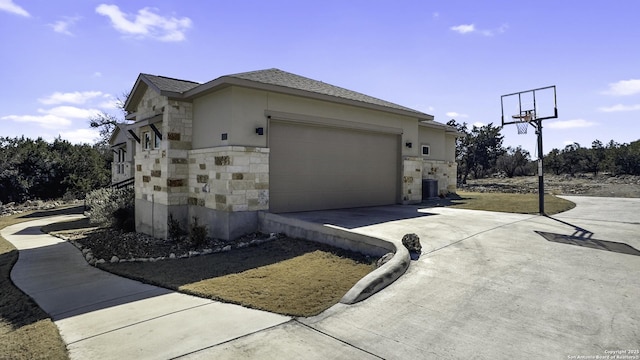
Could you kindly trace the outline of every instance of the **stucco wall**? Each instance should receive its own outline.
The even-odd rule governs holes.
[[[409,142],[417,143],[418,139],[417,133],[418,119],[411,117],[398,115],[346,105],[252,89],[233,86],[204,96],[194,100],[194,131],[193,148],[198,149],[218,146],[231,145],[262,147],[268,147],[268,125],[265,111],[276,111],[363,124],[396,129],[403,134],[402,143]],[[409,148],[402,146],[402,156],[418,156],[419,148],[415,146]],[[265,132],[263,136],[258,135],[254,132],[256,127],[263,127]],[[220,140],[220,134],[227,131],[229,141],[225,142]]]

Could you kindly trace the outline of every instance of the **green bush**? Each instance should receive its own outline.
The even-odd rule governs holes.
[[[85,200],[88,208],[89,223],[104,227],[113,227],[127,231],[131,231],[135,230],[134,217],[134,190],[130,188],[115,189],[111,188],[102,188],[88,193]]]

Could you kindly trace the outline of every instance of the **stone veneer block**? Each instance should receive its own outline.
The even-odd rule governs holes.
[[[180,141],[181,139],[181,134],[179,133],[173,132],[169,132],[167,135],[167,139],[169,140],[176,141]]]
[[[244,176],[244,174],[242,173],[233,173],[232,176],[232,180],[243,180]]]
[[[207,175],[197,175],[197,183],[207,183],[209,179],[209,176]]]
[[[228,156],[215,156],[215,165],[220,166],[230,165],[230,157]]]
[[[142,171],[142,166],[141,164],[137,164],[136,167],[136,171]]]
[[[154,185],[154,191],[160,191],[162,190],[161,186]]]
[[[215,197],[215,202],[218,203],[222,204],[226,204],[227,200],[226,195],[216,194]]]
[[[150,176],[145,175],[142,177],[142,181],[147,183],[150,182],[151,178]]]
[[[185,158],[172,158],[171,161],[172,164],[188,164],[188,160]]]
[[[152,170],[151,172],[151,176],[154,177],[161,177],[161,170]]]
[[[180,187],[184,186],[184,179],[167,179],[167,186],[170,187]]]
[[[199,164],[200,171],[201,170],[205,170],[206,168],[206,164]]]

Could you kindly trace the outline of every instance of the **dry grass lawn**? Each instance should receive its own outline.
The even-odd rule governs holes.
[[[477,210],[530,214],[537,214],[539,210],[539,199],[537,194],[492,193],[480,193],[457,191],[459,199],[451,199],[451,206],[455,208]],[[553,195],[545,194],[544,204],[546,214],[551,215],[566,211],[575,207],[575,204],[567,200],[559,198]]]
[[[0,359],[68,359],[67,350],[56,326],[44,311],[40,309],[34,301],[15,286],[10,279],[10,272],[18,257],[18,252],[12,244],[0,236]],[[32,220],[39,216],[47,216],[48,212],[43,211],[36,213],[26,213],[0,218],[0,229],[20,222]],[[61,210],[57,210],[55,214],[59,214]],[[71,209],[67,211],[75,211]]]
[[[375,268],[373,260],[360,255],[317,243],[303,240],[284,238],[259,245],[227,252],[185,259],[162,261],[151,263],[132,263],[102,264],[101,267],[114,273],[194,295],[292,316],[310,316],[318,314],[338,302],[343,295],[359,280]]]

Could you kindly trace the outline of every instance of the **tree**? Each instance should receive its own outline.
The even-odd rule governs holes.
[[[605,158],[605,149],[603,144],[600,140],[596,140],[592,142],[592,149],[583,149],[583,156],[581,165],[583,170],[591,172],[596,176],[601,169]]]
[[[54,199],[66,196],[80,198],[87,192],[93,189],[108,185],[110,178],[110,170],[109,159],[105,158],[97,146],[86,145],[72,145],[68,141],[58,138],[49,143],[40,138],[34,140],[22,138],[0,138],[0,202],[21,202],[31,199]]]
[[[526,175],[527,170],[527,166],[530,161],[530,155],[528,151],[523,149],[519,146],[515,148],[507,147],[506,152],[502,155],[498,157],[497,162],[497,168],[502,171],[510,178],[514,176]]]
[[[554,148],[548,155],[544,157],[544,163],[546,169],[551,169],[555,175],[559,175],[563,172],[564,164],[563,157],[558,149]]]
[[[453,127],[462,135],[456,138],[455,158],[457,163],[457,183],[461,184],[465,184],[469,172],[468,161],[467,163],[468,155],[468,150],[470,139],[470,135],[466,123],[459,124],[453,119],[449,120],[446,125]]]
[[[506,151],[502,146],[504,136],[500,134],[500,127],[494,127],[492,123],[489,124],[481,127],[474,126],[471,132],[471,143],[469,146],[469,158],[472,164],[471,169],[476,179],[483,177],[495,169],[498,157]]]
[[[123,92],[121,96],[117,97],[116,104],[121,113],[122,118],[105,112],[103,111],[96,115],[89,118],[89,123],[90,127],[98,129],[100,136],[99,140],[96,144],[103,145],[108,145],[110,137],[118,124],[127,122],[125,119],[126,112],[124,108],[126,101],[130,94],[127,92]]]

